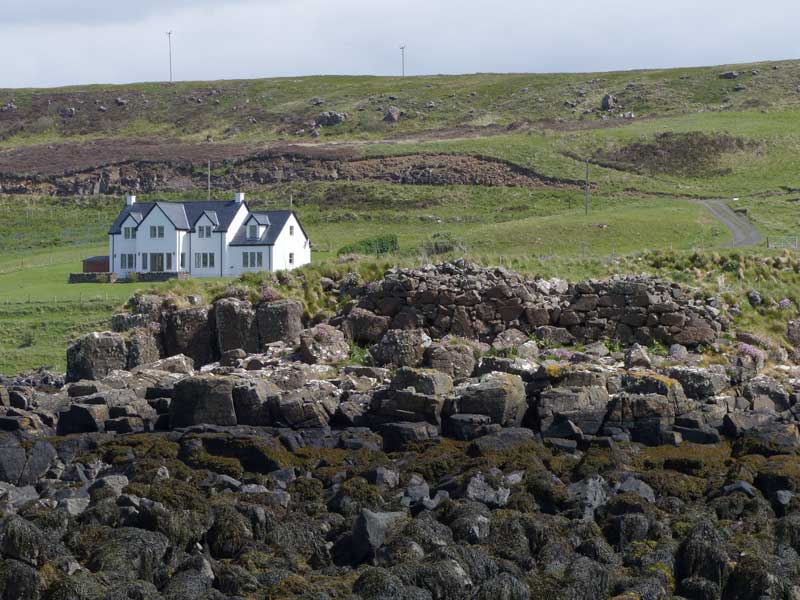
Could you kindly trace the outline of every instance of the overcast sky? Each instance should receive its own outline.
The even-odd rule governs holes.
[[[400,74],[400,43],[407,44],[407,74],[590,71],[677,66],[693,66],[791,58],[800,55],[798,32],[800,2],[793,0],[509,0],[0,0],[0,87],[52,86],[85,83],[119,83],[168,79],[167,30],[173,30],[175,79],[192,80],[326,74]]]

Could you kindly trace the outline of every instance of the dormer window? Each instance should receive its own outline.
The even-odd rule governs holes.
[[[133,227],[124,227],[123,230],[124,235],[124,239],[128,240],[131,239],[136,239],[136,229]]]
[[[199,238],[210,238],[211,236],[212,231],[212,227],[210,226],[199,226],[198,229],[198,234]]]
[[[248,236],[247,234],[248,239],[254,240],[258,238],[258,225],[256,224],[250,224],[248,228]]]

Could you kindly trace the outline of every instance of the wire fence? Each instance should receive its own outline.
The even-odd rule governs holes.
[[[10,296],[0,295],[0,305],[7,306],[51,306],[54,304],[65,306],[75,306],[77,307],[121,303],[120,299],[108,294],[86,295],[88,296],[79,295],[76,299],[73,295],[68,297],[55,295],[34,295],[25,293],[23,294]]]
[[[800,239],[798,236],[769,236],[767,239],[767,247],[771,249],[792,249],[797,250],[799,246],[798,243]]]

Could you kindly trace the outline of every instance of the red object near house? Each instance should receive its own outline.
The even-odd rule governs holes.
[[[82,269],[84,273],[105,273],[109,272],[109,256],[93,256],[87,258],[82,261]]]

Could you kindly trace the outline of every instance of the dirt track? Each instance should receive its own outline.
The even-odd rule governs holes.
[[[761,235],[755,227],[725,204],[722,200],[710,200],[698,200],[711,214],[725,225],[731,232],[734,237],[732,247],[742,247],[756,245],[761,241]]]

